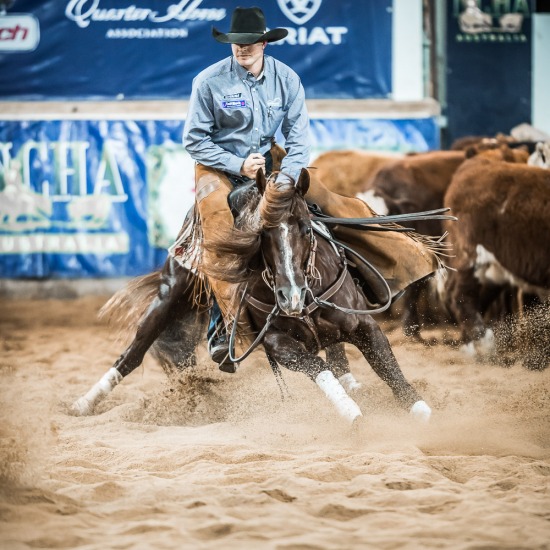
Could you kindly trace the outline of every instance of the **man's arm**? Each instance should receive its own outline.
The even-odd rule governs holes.
[[[212,93],[204,81],[196,86],[194,81],[189,104],[188,114],[185,123],[183,138],[183,143],[187,151],[195,161],[206,166],[218,169],[239,175],[244,159],[226,151],[212,141],[211,136],[214,129],[214,115]]]
[[[288,111],[282,123],[281,130],[285,138],[285,148],[287,153],[282,162],[281,171],[288,174],[296,181],[300,174],[300,170],[309,164],[310,154],[309,119],[305,102],[305,93],[302,84],[298,81],[297,91],[291,103]]]

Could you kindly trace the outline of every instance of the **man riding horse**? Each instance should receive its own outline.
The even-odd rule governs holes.
[[[199,235],[199,260],[193,264],[204,276],[210,265],[223,266],[224,258],[212,250],[209,244],[225,235],[229,238],[235,221],[228,202],[228,195],[234,188],[255,178],[258,169],[269,172],[280,168],[279,179],[291,177],[296,182],[302,168],[306,168],[310,159],[309,123],[304,90],[297,74],[286,65],[264,53],[267,44],[284,38],[288,31],[279,27],[267,31],[263,12],[257,7],[239,8],[233,11],[230,32],[223,33],[213,28],[212,33],[218,42],[231,44],[232,55],[205,69],[194,79],[183,137],[185,148],[196,162],[196,221],[195,235]],[[375,302],[384,303],[392,297],[386,295],[388,287],[393,297],[410,284],[434,272],[438,265],[437,256],[421,242],[409,234],[393,232],[365,232],[342,225],[332,229],[337,237],[369,259],[388,282],[388,286],[382,285],[367,271],[361,272]],[[206,276],[214,298],[208,334],[210,355],[223,371],[234,372],[235,367],[228,359],[228,341],[226,324],[233,319],[237,286],[226,281]],[[312,169],[307,200],[328,215],[339,218],[363,218],[373,216],[373,211],[361,200],[337,195],[326,188]],[[171,249],[179,252],[182,262],[197,258],[196,246],[181,247],[183,238]],[[286,153],[275,144],[273,137],[279,126],[284,136]]]

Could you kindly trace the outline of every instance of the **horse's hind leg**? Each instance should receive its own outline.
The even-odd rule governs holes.
[[[142,363],[145,353],[177,314],[176,307],[189,307],[193,274],[179,265],[173,258],[169,257],[165,263],[161,275],[157,295],[150,305],[139,324],[133,341],[115,363],[91,389],[74,403],[72,407],[72,412],[79,415],[87,415],[92,413],[95,406],[109,394],[124,378]]]
[[[362,388],[362,384],[356,380],[349,367],[349,362],[346,355],[344,343],[339,343],[326,347],[326,361],[330,367],[330,369],[337,378],[347,392],[353,392],[358,391]]]
[[[351,423],[362,416],[360,408],[349,395],[330,369],[326,362],[320,358],[308,352],[303,344],[286,334],[275,332],[268,332],[264,339],[263,344],[267,354],[275,361],[290,370],[307,374],[321,389],[336,408],[341,416]]]
[[[431,409],[405,378],[391,348],[389,341],[378,325],[371,317],[364,316],[358,328],[352,336],[350,343],[354,344],[363,354],[377,375],[389,386],[400,405],[409,411],[413,417],[427,422],[431,415]]]

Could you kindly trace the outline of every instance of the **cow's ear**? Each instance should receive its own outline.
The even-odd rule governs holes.
[[[310,174],[306,168],[302,168],[296,186],[297,191],[303,196],[305,196],[309,188],[310,184]]]
[[[266,180],[265,175],[262,169],[260,167],[256,173],[256,185],[260,195],[263,195],[265,191],[266,185]]]

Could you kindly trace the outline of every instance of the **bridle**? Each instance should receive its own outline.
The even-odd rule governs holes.
[[[308,257],[304,271],[305,273],[306,285],[309,290],[310,285],[313,280],[320,280],[320,274],[315,264],[316,260],[317,246],[317,240],[314,235],[312,226],[311,225],[309,233],[310,237]],[[275,293],[275,278],[271,269],[265,257],[263,249],[261,250],[264,267],[262,274],[263,282]],[[265,308],[260,310],[265,312]]]
[[[312,297],[312,302],[303,308],[300,316],[288,316],[281,312],[275,295],[274,304],[265,304],[248,294],[248,283],[242,291],[229,338],[229,360],[234,363],[238,363],[248,357],[261,342],[270,326],[277,317],[287,317],[304,321],[313,334],[319,349],[322,347],[311,314],[320,307],[336,310],[346,314],[365,315],[373,315],[387,310],[393,302],[392,294],[387,282],[380,272],[366,259],[362,255],[345,244],[334,239],[327,231],[323,231],[314,222],[320,222],[327,224],[348,225],[356,229],[378,231],[412,231],[412,229],[395,225],[399,223],[429,219],[456,220],[455,216],[443,215],[449,208],[409,214],[401,214],[390,216],[375,216],[367,218],[341,218],[329,217],[314,209],[309,208],[315,215],[311,218],[312,222],[310,233],[309,252],[305,269],[306,281],[306,292]],[[371,272],[385,288],[387,299],[381,306],[360,310],[342,307],[328,300],[340,290],[348,274],[346,251]],[[315,295],[312,289],[314,280],[320,280],[320,274],[316,266],[318,242],[315,233],[332,244],[340,258],[340,272],[335,282],[319,296]],[[267,314],[265,324],[249,348],[239,358],[234,355],[236,335],[242,307],[247,296],[249,305]],[[275,293],[275,279],[262,250],[264,269],[261,274],[265,284]]]
[[[311,296],[312,302],[303,308],[300,316],[292,316],[284,314],[280,309],[275,298],[275,305],[267,304],[255,298],[247,293],[248,287],[247,284],[242,292],[233,323],[229,341],[229,358],[231,362],[237,363],[248,357],[261,342],[270,325],[278,317],[286,317],[303,321],[312,333],[320,350],[322,346],[315,325],[311,317],[312,313],[320,307],[333,309],[347,314],[370,315],[386,311],[392,304],[391,292],[386,280],[374,266],[358,253],[346,245],[332,238],[327,230],[313,221],[310,229],[309,250],[305,268],[306,292]],[[328,300],[340,290],[348,274],[348,262],[345,254],[345,250],[353,254],[373,272],[380,280],[387,290],[388,300],[382,306],[360,310],[342,307]],[[246,299],[251,306],[267,315],[264,326],[248,349],[239,357],[234,356],[236,333],[242,307]],[[320,295],[315,295],[312,289],[313,283],[322,279],[316,264],[318,243],[315,233],[332,244],[333,248],[339,256],[340,270],[337,279]],[[271,290],[275,297],[275,278],[262,249],[262,256],[264,267],[262,274],[263,281]]]

